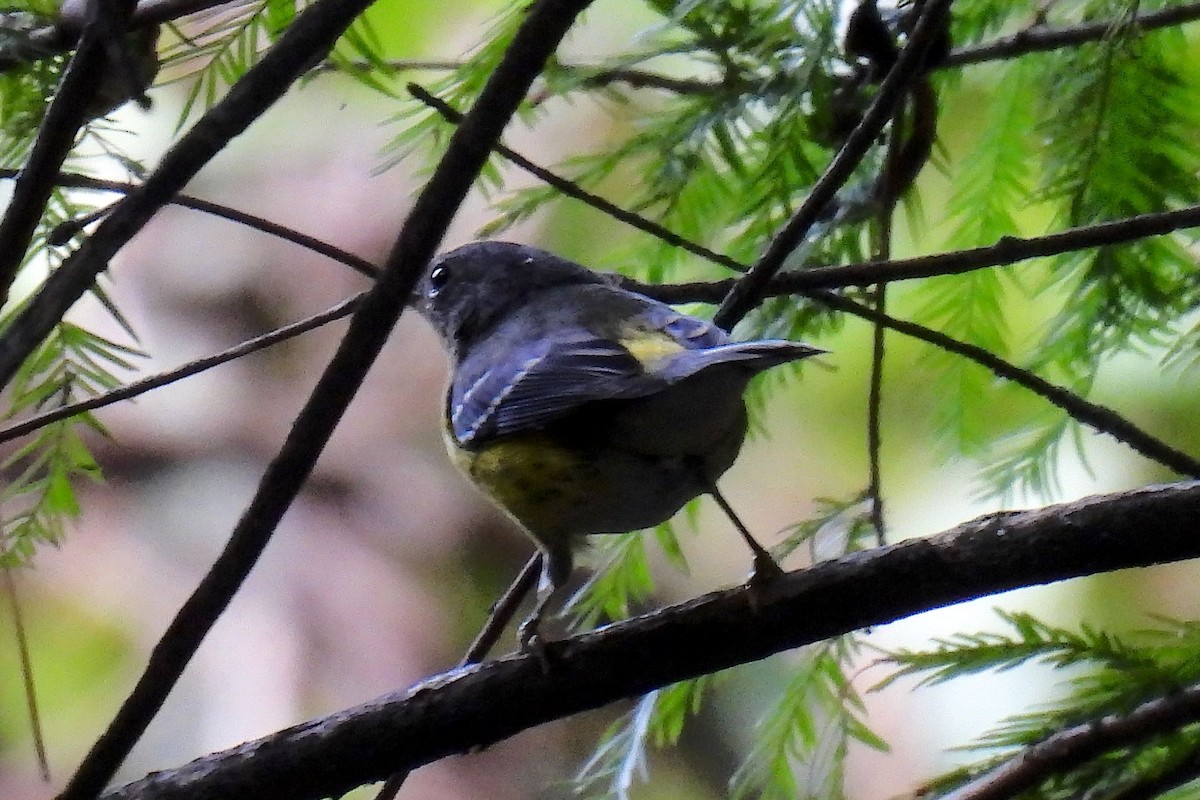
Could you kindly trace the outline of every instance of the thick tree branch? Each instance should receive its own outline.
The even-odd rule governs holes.
[[[549,645],[550,669],[545,672],[535,656],[514,656],[432,678],[415,687],[150,776],[105,795],[105,800],[185,800],[254,797],[258,800],[303,800],[336,795],[384,776],[493,743],[528,728],[688,678],[764,658],[770,654],[975,597],[1102,572],[1200,557],[1200,482],[1146,488],[1027,511],[989,514],[940,534],[823,562],[756,589],[754,610],[747,587],[716,592],[659,612]]]
[[[111,39],[124,35],[134,5],[133,0],[88,0],[88,18],[77,50],[66,68],[57,91],[46,112],[24,168],[16,176],[12,195],[0,224],[0,302],[6,300],[55,185],[59,171],[74,144],[77,134],[88,120],[91,108],[103,81],[119,79],[116,65],[106,56],[110,49],[121,46]]]
[[[153,175],[113,211],[86,242],[49,279],[0,342],[0,383],[7,382],[26,356],[107,265],[109,258],[165,203],[189,181],[220,150],[272,104],[314,59],[322,58],[370,0],[319,0],[300,14],[258,64],[168,152]],[[174,682],[211,625],[212,598],[229,596],[240,582],[236,569],[218,576],[210,572],[154,650],[147,670],[112,722],[92,748],[60,796],[61,800],[90,800],[103,789],[158,710]],[[247,554],[231,544],[222,556],[236,562]],[[243,563],[242,578],[254,561]]]
[[[132,192],[99,226],[95,232],[49,278],[0,340],[0,385],[7,384],[21,363],[103,271],[114,254],[166,203],[187,184],[196,173],[278,99],[315,59],[323,58],[341,33],[371,0],[321,0],[304,10],[260,61],[167,152],[156,170],[137,191]]]
[[[492,146],[523,99],[528,88],[588,0],[543,0],[533,5],[475,105],[451,139],[431,179],[417,199],[374,287],[363,299],[342,342],[295,421],[281,449],[264,474],[253,497],[215,563],[179,611],[152,652],[144,674],[59,800],[89,800],[99,792],[153,717],[204,638],[258,560],[284,513],[295,499],[336,426],[387,339],[423,269],[433,255],[451,219],[484,164]],[[320,19],[321,8],[340,9],[328,0],[320,0],[300,15],[276,45],[311,60],[315,54],[307,25],[322,23],[329,47],[354,16],[345,6],[330,19]],[[232,89],[231,98],[248,79],[248,75]],[[270,53],[250,73],[268,63]],[[302,38],[290,43],[289,33]]]

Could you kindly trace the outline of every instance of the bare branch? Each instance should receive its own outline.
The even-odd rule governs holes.
[[[895,281],[946,275],[961,274],[983,268],[1007,265],[1034,258],[1054,256],[1090,248],[1122,244],[1200,226],[1200,204],[1176,210],[1144,214],[1112,221],[1076,227],[1048,235],[1026,238],[1012,236],[1004,237],[992,245],[891,261],[873,261],[841,266],[816,267],[774,277],[766,290],[766,297],[802,293],[807,290],[866,286],[882,281]],[[713,301],[732,285],[732,280],[712,286],[711,293]]]
[[[541,572],[543,555],[540,550],[534,553],[500,598],[494,603],[483,626],[469,647],[459,666],[464,667],[481,662],[496,644],[500,635],[512,619],[520,604],[533,589]],[[374,800],[394,800],[410,774],[410,770],[402,770],[387,777]]]
[[[263,113],[314,60],[322,58],[370,0],[319,0],[301,12],[264,57],[168,152],[153,175],[122,202],[87,241],[48,280],[0,341],[0,382],[7,382],[27,355],[107,265],[110,257],[235,136]],[[90,800],[99,794],[150,722],[196,648],[254,562],[257,552],[234,540],[223,553],[221,563],[234,562],[232,571],[209,573],[156,646],[144,674],[108,728],[96,742],[62,793],[59,800]],[[279,507],[280,515],[294,492]]]
[[[3,592],[10,601],[11,617],[27,709],[33,743],[38,766],[43,782],[49,782],[51,778],[43,728],[39,709],[29,642],[25,627],[24,618],[13,567],[6,564],[0,564],[0,573],[3,573]]]
[[[364,293],[350,298],[325,311],[243,342],[214,354],[190,361],[173,369],[155,374],[96,396],[51,410],[0,429],[0,443],[23,436],[57,421],[133,398],[292,338],[351,314],[362,300]]]
[[[1053,50],[1101,40],[1111,35],[1115,25],[1122,21],[1107,20],[1071,26],[1057,26],[1041,25],[1030,27],[1011,35],[983,44],[953,51],[941,66],[946,67],[957,67],[989,61],[1010,59],[1033,53]],[[1136,14],[1130,23],[1145,31],[1184,24],[1200,19],[1200,3],[1189,3]]]
[[[529,8],[527,16],[473,108],[451,138],[447,150],[405,222],[379,279],[361,302],[338,349],[296,419],[280,451],[265,472],[254,495],[216,561],[172,621],[154,649],[144,673],[59,800],[90,800],[102,789],[155,714],[206,635],[256,563],[282,517],[306,481],[329,438],[391,332],[417,280],[434,253],[452,217],[483,166],[494,143],[525,96],[526,91],[588,0],[541,0]],[[267,66],[273,53],[283,51],[308,63],[322,56],[362,8],[342,0],[319,0],[300,14],[268,55],[230,91],[237,96],[256,71]],[[288,77],[294,77],[305,65],[288,60]]]
[[[928,46],[939,31],[943,30],[952,0],[927,0],[908,40],[861,119],[815,184],[797,211],[778,233],[746,275],[736,281],[714,315],[715,324],[728,331],[755,305],[761,301],[766,286],[813,226],[872,146],[909,86],[920,75]]]
[[[577,184],[548,170],[501,143],[496,143],[495,151],[521,168],[552,186],[564,195],[580,201],[634,228],[648,233],[669,244],[694,251],[695,245],[683,237],[640,215],[626,210],[602,197],[584,189]],[[458,125],[464,117],[461,113],[417,84],[411,83],[406,87],[414,97],[434,109],[446,120],[452,124]],[[714,260],[738,272],[745,272],[745,266],[731,259],[724,259],[711,251],[706,251]]]
[[[134,5],[134,0],[88,0],[88,18],[77,51],[69,63],[42,122],[27,161],[15,180],[12,197],[0,222],[0,301],[6,300],[54,188],[59,171],[74,144],[79,131],[89,119],[91,109],[104,81],[118,79],[116,66],[108,56],[110,46],[119,47],[110,39],[123,36]]]
[[[323,58],[340,34],[371,0],[321,0],[301,13],[284,34],[253,68],[168,151],[153,174],[102,222],[92,236],[47,279],[40,290],[0,338],[0,386],[8,382],[27,356],[61,319],[78,298],[85,293],[116,252],[209,161],[281,96],[315,59]]]
[[[842,267],[814,268],[771,278],[765,295],[801,294],[835,309],[882,325],[978,363],[1004,379],[1012,381],[1041,396],[1077,420],[1134,448],[1140,453],[1184,475],[1200,478],[1200,462],[1139,428],[1113,410],[1087,400],[1005,360],[988,351],[920,325],[888,316],[833,292],[809,288],[807,284],[845,286],[954,273],[1102,244],[1112,244],[1200,224],[1200,205],[1179,211],[1145,215],[1111,223],[1088,226],[1034,239],[1005,238],[993,246],[898,261],[880,261]],[[728,296],[736,279],[670,285],[648,284],[622,278],[625,287],[670,303],[697,302],[715,303]],[[654,222],[623,210],[618,219],[637,218],[636,227],[708,260],[744,273],[746,269],[740,262],[681,237]],[[563,192],[607,212],[613,204],[585,191],[509,149],[496,150]],[[457,114],[435,98],[433,103],[452,122]],[[428,94],[416,86],[413,93]]]
[[[1077,767],[1105,753],[1137,745],[1149,738],[1168,733],[1200,720],[1200,686],[1191,686],[1165,696],[1151,700],[1122,715],[1115,714],[1068,728],[1022,750],[1016,757],[981,777],[945,796],[942,800],[1006,800],[1036,787],[1049,778]]]
[[[350,267],[361,274],[374,278],[378,273],[378,268],[369,261],[334,246],[320,239],[256,215],[186,194],[177,194],[166,202],[170,205],[175,205],[207,213],[293,243]],[[101,179],[75,173],[59,173],[56,183],[60,186],[118,193],[127,195],[141,189],[139,184]],[[60,235],[67,239],[77,231],[63,228],[73,224],[80,228],[95,221],[95,219],[77,220],[59,226]],[[0,169],[0,178],[11,178],[16,176],[17,170]],[[106,209],[102,217],[113,209]]]
[[[1112,409],[1086,399],[1064,387],[1054,384],[1027,370],[1008,362],[983,348],[957,340],[945,334],[914,323],[888,316],[836,294],[828,292],[812,292],[809,297],[834,309],[847,312],[934,345],[941,349],[964,357],[986,368],[999,377],[1013,382],[1039,395],[1067,413],[1074,419],[1125,444],[1144,456],[1171,469],[1181,475],[1200,478],[1200,461],[1141,429]]]
[[[105,795],[104,800],[182,800],[254,797],[258,800],[300,800],[339,795],[357,786],[452,755],[483,747],[531,727],[702,674],[761,659],[773,653],[976,597],[1097,573],[1200,557],[1200,482],[1146,488],[1027,511],[989,514],[932,537],[856,553],[786,575],[767,587],[757,587],[754,611],[748,587],[720,591],[661,611],[548,645],[549,671],[536,656],[513,656],[438,676],[402,692],[296,726],[172,770],[156,773]]]

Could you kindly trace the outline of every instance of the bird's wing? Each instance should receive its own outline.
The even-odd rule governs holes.
[[[799,343],[772,341],[731,343],[723,330],[704,320],[682,314],[651,300],[639,300],[635,314],[595,323],[598,330],[573,322],[552,326],[553,334],[534,336],[517,324],[486,346],[495,356],[469,358],[458,370],[448,398],[449,429],[464,447],[497,436],[541,428],[588,402],[645,397],[714,365],[736,362],[745,365],[748,375],[817,352]]]
[[[597,400],[644,396],[664,385],[653,376],[645,373],[640,362],[620,343],[592,335],[581,328],[570,331],[558,331],[552,339],[543,338],[508,349],[481,370],[461,369],[448,397],[450,429],[461,444],[542,427],[584,403]]]
[[[709,321],[679,313],[670,307],[656,304],[654,308],[648,308],[642,318],[648,326],[676,343],[677,349],[661,348],[659,359],[650,367],[665,385],[670,385],[712,367],[724,364],[739,364],[751,375],[785,363],[815,355],[824,351],[802,343],[785,340],[757,340],[738,342],[731,341],[726,333]]]

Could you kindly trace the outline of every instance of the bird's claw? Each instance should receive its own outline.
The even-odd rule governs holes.
[[[752,572],[746,583],[751,610],[757,613],[765,591],[768,587],[783,576],[786,572],[763,550],[755,554]]]
[[[539,620],[535,616],[522,623],[518,630],[519,653],[533,655],[538,661],[544,674],[550,672],[550,664],[547,652],[547,642],[540,633],[538,624]]]

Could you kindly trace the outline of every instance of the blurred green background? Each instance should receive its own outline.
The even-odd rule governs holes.
[[[452,469],[442,451],[438,418],[445,374],[444,354],[421,321],[407,314],[277,538],[120,775],[128,780],[404,686],[454,664],[495,598],[531,552],[531,545]],[[54,784],[39,783],[9,610],[0,613],[0,796],[10,800],[51,796],[114,712],[169,619],[208,567],[338,340],[342,326],[337,325],[100,413],[113,438],[94,440],[107,481],[83,488],[83,518],[60,550],[47,550],[18,579]],[[325,75],[298,88],[203,173],[190,192],[294,227],[379,263],[423,178],[418,159],[381,172],[381,149],[397,133],[396,104],[344,77]],[[168,207],[125,249],[112,266],[112,295],[141,335],[148,374],[327,307],[365,286],[361,277],[312,253],[198,213]],[[866,483],[865,404],[871,330],[853,320],[820,345],[832,351],[824,364],[775,387],[759,434],[724,481],[725,494],[760,538],[771,543],[814,510],[816,497],[851,497]],[[872,722],[894,747],[890,754],[853,751],[847,792],[864,799],[901,793],[961,756],[943,751],[1052,693],[1048,670],[1029,668],[915,692],[904,682],[867,698]],[[889,335],[884,400],[884,486],[891,539],[934,533],[1002,503],[980,498],[975,465],[952,457],[935,433],[936,385],[926,378],[926,347]],[[911,646],[959,631],[1000,627],[990,609],[1031,609],[1062,625],[1087,620],[1126,629],[1146,626],[1149,613],[1195,615],[1194,565],[1118,574],[980,600],[878,628],[869,637],[884,646]],[[566,784],[617,708],[545,726],[478,753],[418,770],[403,796],[467,800],[567,796]],[[652,760],[651,780],[636,797],[720,797],[759,715],[777,699],[789,654],[737,670],[676,749]],[[1200,450],[1196,382],[1163,370],[1153,352],[1105,365],[1094,396],[1185,449]],[[485,36],[492,7],[481,2],[385,0],[370,10],[389,52],[400,58],[457,57]],[[655,552],[660,603],[670,603],[742,580],[750,569],[742,545],[713,506],[704,502],[695,531],[679,525],[691,570],[682,575]],[[597,147],[629,130],[632,112],[618,103],[550,103],[533,129],[515,125],[505,140],[543,164]],[[636,233],[566,200],[507,234],[603,269],[615,268]],[[1088,435],[1086,465],[1064,447],[1058,494],[1015,498],[1017,507],[1135,486],[1170,477],[1111,440]],[[995,72],[973,67],[945,98],[939,137],[949,169],[979,136]],[[637,3],[609,0],[594,7],[563,58],[584,61],[619,50],[653,17]],[[171,140],[187,84],[172,83],[153,90],[154,110],[122,109],[128,148],[149,165]],[[937,251],[946,238],[947,177],[931,165],[918,183],[924,224],[903,231],[897,255]],[[460,244],[491,219],[487,199],[475,193],[463,208],[444,247]],[[1014,331],[1041,324],[1032,310],[1062,299],[1013,295],[1004,311]],[[75,311],[79,320],[122,336],[90,300]],[[902,318],[913,309],[907,286],[893,289],[888,309]],[[1016,412],[1005,404],[1037,402],[998,392],[995,424]],[[856,684],[865,689],[881,677],[866,652]],[[620,204],[624,186],[617,175],[604,192]],[[1025,219],[1033,232],[1048,226],[1032,208]],[[531,179],[511,171],[516,186]]]

